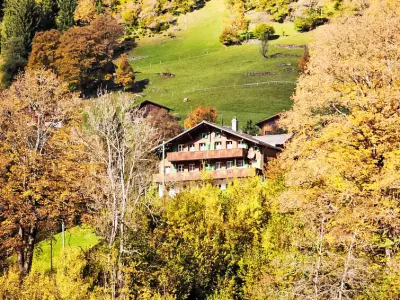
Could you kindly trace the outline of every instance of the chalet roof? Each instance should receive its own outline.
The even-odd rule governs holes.
[[[168,112],[172,111],[172,109],[162,105],[149,100],[147,100],[143,101],[143,102],[139,104],[139,109],[141,109],[145,107],[145,106],[150,104],[167,110]]]
[[[254,136],[255,139],[259,140],[272,145],[276,146],[285,144],[292,136],[292,134],[278,134],[276,135],[270,135],[258,136]]]
[[[276,119],[279,119],[281,115],[281,113],[274,115],[258,122],[254,124],[257,125],[255,126],[262,127],[262,124]]]
[[[280,151],[282,151],[282,149],[280,148],[260,140],[250,135],[243,133],[235,131],[229,127],[219,125],[207,121],[203,121],[191,128],[186,130],[180,134],[169,140],[165,142],[166,144],[171,143],[178,139],[179,138],[204,125],[208,125],[209,126],[230,134],[248,141],[260,146],[268,147],[268,148]],[[153,152],[162,146],[162,144],[160,144],[160,145],[152,149]]]

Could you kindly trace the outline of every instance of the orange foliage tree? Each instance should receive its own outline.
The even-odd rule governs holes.
[[[29,56],[28,67],[32,69],[39,69],[43,68],[48,69],[54,71],[56,70],[56,64],[57,56],[56,51],[59,47],[61,34],[59,31],[55,30],[46,31],[38,32],[33,39],[31,55]]]
[[[126,54],[122,54],[118,63],[117,64],[116,78],[115,81],[116,83],[121,85],[125,88],[129,88],[133,86],[135,79],[134,71],[132,67],[129,62]]]
[[[114,67],[112,63],[114,52],[123,33],[123,27],[118,23],[116,19],[109,15],[100,15],[88,27],[74,27],[68,30],[60,39],[60,45],[57,52],[60,57],[57,62],[57,72],[61,79],[67,82],[72,86],[82,89],[89,87],[97,86],[103,82],[110,79],[114,71]]]
[[[62,35],[53,30],[48,32],[38,33],[33,42],[33,50],[29,58],[29,66],[36,69],[44,68],[54,70],[61,79],[69,84],[72,89],[77,89],[82,90],[99,86],[103,83],[112,79],[112,74],[116,71],[112,62],[116,48],[119,46],[119,39],[123,33],[123,27],[118,23],[116,19],[109,15],[105,14],[99,16],[86,27],[74,27],[69,29]]]
[[[81,119],[76,112],[77,96],[69,92],[66,85],[61,83],[52,72],[40,70],[36,71],[29,70],[23,75],[19,75],[13,85],[7,90],[0,94],[0,240],[0,250],[17,255],[19,269],[24,275],[31,270],[34,247],[38,240],[39,233],[42,238],[47,232],[55,230],[61,221],[68,223],[84,205],[81,184],[87,173],[85,169],[87,165],[82,145],[74,139]]]
[[[207,106],[198,106],[198,107],[188,114],[187,117],[184,122],[184,128],[189,128],[193,127],[203,120],[211,122],[215,122],[217,118],[218,114],[217,110],[215,108]]]
[[[178,122],[177,117],[169,113],[163,109],[159,109],[161,110],[150,111],[149,115],[148,115],[146,120],[149,122],[152,127],[158,129],[157,135],[159,139],[163,140],[167,140],[172,138],[181,133],[183,130],[182,126]]]

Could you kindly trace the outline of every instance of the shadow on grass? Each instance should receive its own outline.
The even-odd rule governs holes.
[[[137,81],[136,81],[134,85],[131,90],[133,92],[140,93],[144,91],[149,83],[150,83],[149,79],[145,79]]]

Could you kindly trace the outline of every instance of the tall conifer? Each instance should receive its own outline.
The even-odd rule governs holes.
[[[39,8],[34,0],[6,0],[4,6],[4,16],[2,30],[2,42],[7,43],[10,38],[22,38],[24,43],[25,50],[29,51],[34,36],[36,32],[40,25],[40,13]]]
[[[57,20],[57,25],[59,30],[65,30],[73,26],[75,21],[74,20],[74,13],[77,6],[77,0],[57,0],[57,2],[59,9]]]
[[[1,52],[3,59],[1,79],[2,87],[6,87],[8,85],[15,73],[24,68],[27,62],[27,56],[30,51],[33,38],[36,32],[40,27],[41,21],[40,23],[41,16],[39,7],[34,0],[6,0],[4,3],[4,16],[2,26]]]

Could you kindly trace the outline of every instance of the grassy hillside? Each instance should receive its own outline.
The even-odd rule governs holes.
[[[100,238],[96,236],[91,228],[79,227],[75,227],[70,229],[65,232],[65,242],[66,252],[70,249],[76,248],[84,250],[87,250],[93,247],[100,242]],[[50,270],[50,240],[48,239],[41,242],[35,247],[33,264],[32,265],[32,270],[41,271],[46,271]],[[57,261],[61,255],[62,247],[62,237],[61,233],[54,235],[53,243],[53,266],[56,270],[57,266]]]
[[[222,30],[222,19],[224,12],[223,0],[212,0],[203,8],[186,15],[181,16],[178,21],[178,26],[170,29],[169,33],[150,38],[141,39],[131,55],[135,60],[131,61],[137,73],[136,78],[142,88],[135,91],[143,93],[144,97],[138,99],[150,99],[172,108],[176,114],[183,118],[193,109],[199,105],[210,105],[216,107],[227,123],[233,116],[237,116],[243,125],[247,119],[259,120],[289,108],[291,104],[290,97],[293,93],[298,73],[284,70],[288,68],[297,69],[297,62],[300,57],[279,57],[263,59],[259,52],[259,45],[253,44],[244,44],[239,46],[225,47],[219,43],[218,38]],[[293,54],[300,55],[302,50],[287,50],[275,47],[276,44],[304,44],[309,42],[311,35],[296,33],[292,24],[274,24],[278,35],[284,30],[287,36],[271,41],[270,53]],[[258,76],[248,76],[248,72],[256,73],[269,72],[274,74],[258,74]],[[159,73],[171,73],[175,77],[162,77]],[[183,98],[188,98],[189,102],[184,102]],[[282,66],[282,64],[292,64],[289,66]]]

